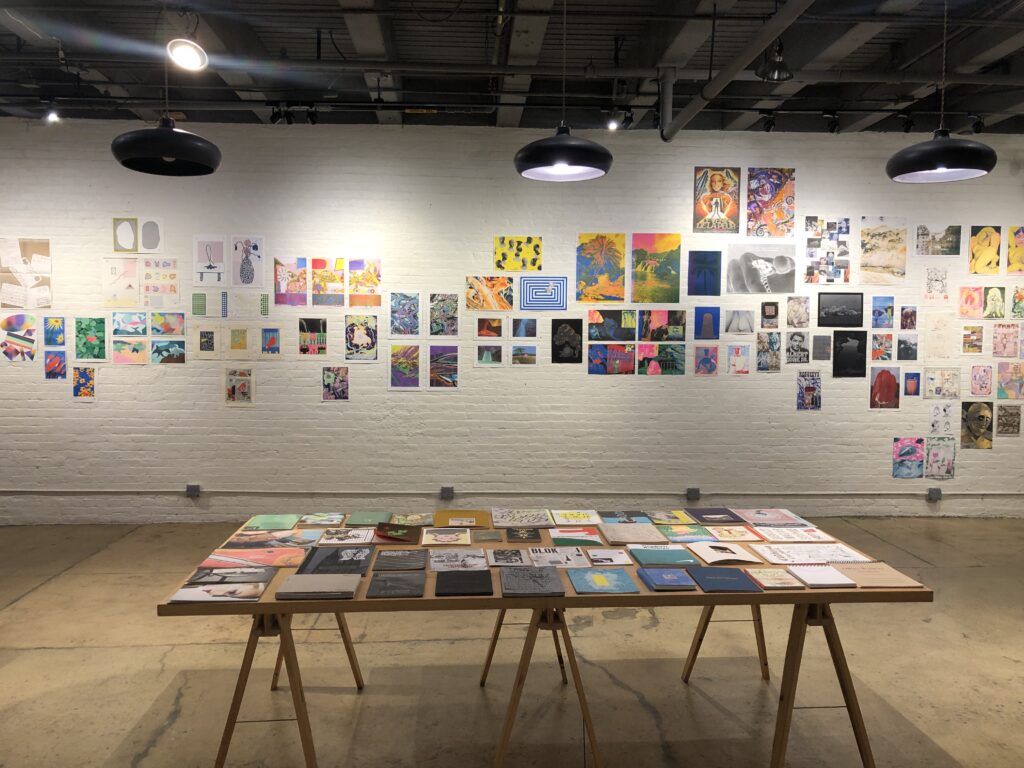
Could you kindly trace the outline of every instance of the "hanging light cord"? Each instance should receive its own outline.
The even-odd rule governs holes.
[[[945,129],[945,117],[944,113],[945,105],[946,75],[947,64],[948,24],[948,0],[944,0],[943,29],[942,64],[940,91],[940,130]]]
[[[567,15],[567,4],[568,0],[563,0],[562,5],[562,98],[561,102],[562,120],[562,125],[565,125],[566,115],[566,73],[567,69],[566,62],[566,55],[567,37],[566,33]]]

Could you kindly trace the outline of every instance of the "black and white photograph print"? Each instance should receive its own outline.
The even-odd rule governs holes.
[[[897,345],[897,360],[904,361],[914,361],[918,360],[918,334],[899,334]]]
[[[755,323],[754,312],[751,310],[737,310],[727,309],[725,312],[725,318],[724,333],[741,335],[753,334],[755,331]]]
[[[814,335],[812,341],[812,360],[819,361],[826,361],[831,360],[832,354],[832,337],[828,335]]]
[[[863,314],[864,298],[862,293],[827,293],[823,292],[818,294],[818,327],[857,328],[863,326]]]
[[[833,335],[833,378],[866,378],[867,342],[867,331],[858,331],[836,330]]]
[[[810,356],[808,340],[808,333],[803,331],[787,332],[786,360],[787,364],[797,364],[809,362]]]
[[[774,245],[759,243],[734,243],[729,246],[726,278],[727,292],[743,294],[795,293],[796,266],[794,245]]]

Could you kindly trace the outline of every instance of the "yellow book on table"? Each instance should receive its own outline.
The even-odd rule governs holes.
[[[475,510],[441,510],[434,513],[433,520],[434,527],[484,528],[491,528],[491,519],[489,511]]]

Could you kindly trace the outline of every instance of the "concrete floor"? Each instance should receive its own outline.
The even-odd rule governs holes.
[[[244,619],[158,618],[154,608],[234,525],[179,525],[18,527],[0,529],[0,768],[84,766],[203,766],[212,764],[249,625]],[[841,606],[835,611],[879,766],[1019,768],[1024,762],[1024,598],[1024,520],[848,519],[819,520],[826,530],[902,569],[936,590],[935,604]],[[296,634],[320,765],[371,768],[490,766],[525,629],[507,626],[486,690],[477,681],[494,614],[457,613],[357,616],[350,620],[367,685],[358,695],[329,616],[303,618]],[[768,765],[789,610],[767,607],[765,618],[773,681],[761,682],[749,623],[714,623],[689,688],[677,679],[699,612],[695,609],[573,611],[569,618],[607,766],[738,768]],[[541,636],[522,702],[507,766],[584,766],[581,720],[572,688],[561,686],[550,643]],[[790,741],[789,766],[810,768],[858,766],[857,750],[821,632],[810,629],[798,695],[797,709]],[[235,735],[228,764],[242,766],[300,766],[301,752],[288,690],[268,691],[277,641],[261,643],[240,719]],[[746,609],[720,610],[715,618],[745,618]]]

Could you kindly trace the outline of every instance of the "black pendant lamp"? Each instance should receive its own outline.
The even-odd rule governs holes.
[[[777,83],[785,82],[793,78],[793,74],[784,59],[783,54],[783,44],[779,39],[771,56],[765,59],[755,72],[758,77],[766,82]]]
[[[215,144],[196,134],[176,128],[173,120],[169,116],[169,95],[167,63],[165,58],[165,112],[157,127],[129,131],[118,136],[111,142],[111,151],[119,163],[130,170],[153,175],[186,177],[208,175],[216,171],[222,160],[222,153]]]
[[[936,183],[966,180],[983,176],[992,171],[997,162],[996,152],[989,146],[973,140],[951,137],[944,120],[948,2],[944,2],[942,79],[940,89],[940,125],[930,140],[907,147],[894,154],[886,164],[886,173],[891,180],[901,183]]]
[[[610,171],[613,158],[608,150],[595,142],[572,136],[565,120],[566,66],[566,0],[562,1],[562,119],[554,136],[531,142],[516,153],[514,160],[515,168],[520,175],[531,180],[558,182],[582,181],[602,177]]]

